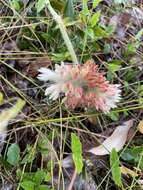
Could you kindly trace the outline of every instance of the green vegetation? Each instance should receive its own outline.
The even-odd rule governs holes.
[[[108,189],[139,190],[143,188],[143,125],[141,125],[143,118],[143,16],[142,1],[133,0],[35,0],[0,0],[0,128],[0,167],[0,189],[29,190],[72,190],[73,188],[77,190],[103,190]],[[120,84],[121,94],[121,100],[115,109],[113,109],[107,114],[94,108],[78,107],[75,109],[69,109],[64,103],[64,94],[61,93],[59,98],[54,101],[44,95],[45,90],[49,83],[38,80],[39,69],[43,67],[54,70],[56,64],[66,63],[83,65],[87,60],[93,60],[101,72],[104,72],[107,79],[111,84]],[[89,150],[102,144],[105,139],[111,136],[116,127],[129,120],[133,120],[133,125],[129,130],[123,149],[117,152],[116,147],[106,155],[95,155]],[[119,134],[118,138],[122,138]]]

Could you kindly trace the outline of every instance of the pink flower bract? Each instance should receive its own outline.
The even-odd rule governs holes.
[[[120,95],[121,91],[119,88],[120,85],[114,84],[110,84],[106,79],[104,75],[104,73],[99,72],[98,66],[92,61],[88,61],[82,65],[70,65],[66,64],[56,65],[55,70],[56,71],[50,71],[52,70],[46,68],[42,68],[38,71],[40,72],[39,77],[38,75],[39,80],[45,81],[49,81],[54,82],[48,86],[45,92],[45,95],[50,95],[50,99],[56,100],[59,96],[61,92],[65,94],[66,100],[66,105],[70,108],[74,109],[76,107],[88,107],[92,108],[94,107],[98,110],[100,110],[104,112],[109,112],[111,108],[115,108],[117,103],[119,102],[121,98]]]

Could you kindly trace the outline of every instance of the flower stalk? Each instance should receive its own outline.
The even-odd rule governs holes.
[[[78,60],[74,50],[73,46],[67,33],[66,28],[60,15],[58,15],[51,5],[49,0],[46,0],[46,4],[48,8],[48,9],[56,23],[57,23],[61,32],[63,38],[70,54],[73,62],[74,64],[78,64]]]

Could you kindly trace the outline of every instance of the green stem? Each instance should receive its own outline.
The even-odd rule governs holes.
[[[71,57],[74,64],[78,64],[78,60],[74,50],[71,42],[67,33],[66,28],[60,15],[58,15],[54,9],[52,7],[49,0],[46,0],[46,4],[47,6],[49,11],[53,17],[54,21],[55,20],[59,27],[63,38],[67,47],[69,52],[70,52]]]

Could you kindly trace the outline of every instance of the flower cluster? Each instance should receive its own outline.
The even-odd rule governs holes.
[[[117,103],[119,102],[121,97],[120,96],[121,90],[119,89],[119,85],[113,84],[109,84],[109,81],[106,80],[103,73],[99,72],[98,66],[92,61],[88,61],[82,65],[71,65],[62,63],[61,65],[56,65],[55,67],[55,71],[45,68],[40,68],[39,70],[40,74],[38,75],[38,79],[44,81],[51,81],[52,83],[46,88],[45,95],[50,95],[49,98],[55,100],[59,97],[61,92],[65,94],[66,100],[66,105],[71,108],[80,107],[88,107],[93,108],[94,106],[97,110],[101,110],[104,112],[109,112],[111,108],[115,108]]]

